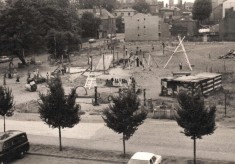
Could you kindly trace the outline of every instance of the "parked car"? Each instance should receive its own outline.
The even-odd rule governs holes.
[[[7,62],[11,60],[12,59],[7,56],[0,56],[0,63],[2,63]]]
[[[152,153],[146,152],[136,152],[131,158],[128,162],[128,164],[160,164],[162,160],[162,157],[160,155],[156,155]]]
[[[88,42],[91,43],[95,43],[96,41],[96,39],[89,39]]]
[[[116,34],[108,34],[106,38],[109,39],[112,37],[112,38],[116,37]]]
[[[23,158],[26,152],[28,152],[29,148],[30,148],[27,136],[25,132],[14,130],[10,130],[5,132],[0,132],[0,162],[1,164],[5,163],[9,163],[9,161],[16,157]]]

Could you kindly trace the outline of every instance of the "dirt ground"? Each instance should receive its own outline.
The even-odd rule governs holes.
[[[190,62],[193,67],[193,71],[190,71],[183,53],[175,53],[165,70],[163,68],[178,43],[166,43],[165,55],[162,52],[160,42],[145,42],[125,43],[121,42],[115,52],[115,59],[120,58],[124,55],[123,48],[124,44],[129,53],[131,51],[135,52],[137,47],[143,51],[152,53],[151,54],[151,67],[144,70],[140,67],[133,67],[122,69],[122,65],[117,65],[105,73],[107,74],[97,76],[98,92],[103,95],[107,96],[118,92],[118,88],[110,88],[104,86],[106,79],[115,78],[124,78],[134,77],[137,83],[138,88],[142,89],[146,89],[146,98],[149,99],[167,101],[172,101],[172,98],[160,97],[159,95],[161,87],[160,82],[161,78],[169,76],[172,76],[172,72],[179,72],[179,63],[182,63],[184,72],[189,72],[192,74],[196,74],[202,72],[220,72],[224,74],[223,79],[223,87],[230,91],[227,110],[227,118],[224,117],[224,95],[221,91],[215,94],[206,99],[207,102],[217,104],[217,121],[231,127],[234,123],[235,111],[234,97],[235,89],[234,91],[235,79],[233,75],[235,67],[234,66],[235,59],[218,59],[219,56],[225,54],[231,49],[235,49],[235,43],[199,43],[185,42],[184,45]],[[20,84],[15,84],[15,78],[11,79],[6,79],[7,86],[11,87],[13,92],[17,111],[11,119],[22,119],[37,120],[39,119],[36,108],[33,113],[32,111],[35,103],[38,99],[38,93],[41,92],[46,93],[47,90],[46,83],[39,84],[36,92],[30,92],[25,90],[26,79],[28,70],[32,73],[37,67],[41,75],[45,77],[47,72],[53,72],[58,65],[50,65],[47,59],[48,55],[35,55],[37,61],[41,61],[42,65],[30,65],[27,67],[18,69],[17,67],[18,59],[14,59],[14,63],[20,76]],[[96,66],[101,58],[100,52],[110,53],[107,48],[95,49],[93,45],[92,50],[84,50],[80,53],[72,54],[71,57],[72,60],[71,67],[78,67],[87,68],[88,55],[93,55],[93,66]],[[95,107],[91,105],[91,99],[81,99],[79,101],[83,109],[86,113],[84,116],[86,121],[99,120],[98,116],[103,108],[107,107],[107,104]],[[84,86],[87,77],[79,74],[66,74],[61,76],[66,94],[68,93],[72,87],[80,86]],[[0,66],[0,71],[3,78],[3,73],[6,69],[9,63],[2,63]],[[77,90],[78,95],[85,95],[84,89],[80,87]],[[88,95],[93,96],[94,94],[94,89],[88,90]],[[143,94],[140,94],[140,99],[143,99]],[[99,47],[104,43],[100,42],[98,45]],[[148,53],[147,53],[145,58],[148,58]],[[152,52],[152,47],[154,47],[154,51]],[[27,116],[31,114],[28,118]]]

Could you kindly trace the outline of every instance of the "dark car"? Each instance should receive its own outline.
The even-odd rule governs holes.
[[[26,133],[21,131],[15,130],[11,130],[4,132],[0,132],[0,162],[1,164],[5,163],[9,163],[9,161],[16,157],[23,158],[26,152],[28,152],[30,146],[29,145],[28,139]]]

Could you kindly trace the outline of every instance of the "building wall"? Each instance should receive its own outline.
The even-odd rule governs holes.
[[[118,11],[114,11],[114,16],[119,17],[119,16],[124,17],[132,16],[136,14],[136,11],[120,11],[116,10]]]
[[[115,34],[116,32],[116,19],[114,18],[109,18],[107,19],[102,19],[101,21],[101,25],[102,37],[106,37],[107,35],[113,33],[111,34]]]
[[[196,21],[191,20],[187,20],[187,19],[185,20],[174,20],[173,23],[171,31],[171,35],[174,36],[179,36],[177,35],[186,36],[192,36],[196,35],[198,30]]]
[[[160,21],[160,35],[159,39],[162,40],[166,39],[171,37],[171,34],[169,28],[169,24],[168,23],[164,23],[164,21]]]
[[[220,39],[226,41],[235,41],[235,11],[232,11],[226,15],[226,16],[220,24],[219,35],[220,33]]]
[[[225,13],[226,9],[232,8],[232,6],[235,10],[235,0],[228,0],[224,2],[223,3],[223,12],[222,17],[224,18],[225,17]]]
[[[157,16],[152,16],[139,13],[134,16],[130,17],[127,17],[125,20],[125,40],[128,41],[140,41],[155,40],[159,40],[159,35],[161,35],[159,21],[159,17]]]
[[[210,21],[216,22],[220,22],[221,21],[223,17],[222,16],[223,7],[221,3],[220,5],[219,5],[215,8],[213,9],[210,17]]]
[[[169,0],[169,4],[168,2],[170,8],[174,6],[174,0]]]

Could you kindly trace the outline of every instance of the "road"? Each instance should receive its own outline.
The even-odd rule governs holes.
[[[127,152],[146,151],[152,152],[163,156],[174,156],[192,158],[193,154],[193,141],[181,133],[182,130],[175,121],[170,121],[147,119],[143,125],[141,125],[131,139],[126,142],[126,146]],[[87,149],[122,151],[121,135],[115,133],[109,129],[102,123],[80,123],[73,128],[66,128],[62,130],[62,141],[64,146],[75,147]],[[235,129],[219,126],[218,127],[213,135],[204,136],[202,140],[197,140],[197,158],[230,161],[235,161]],[[31,122],[23,121],[17,121],[7,120],[6,125],[7,129],[16,129],[26,131],[29,135],[30,143],[52,145],[58,145],[58,129],[51,129],[42,122],[30,121]],[[0,124],[3,125],[2,119],[0,120]],[[1,130],[3,130],[1,126],[0,126]]]
[[[47,156],[31,155],[26,155],[25,158],[21,159],[14,160],[12,163],[15,164],[109,164],[107,163],[112,164],[109,162],[103,162],[87,160],[73,159],[69,158],[65,158],[51,157]]]

